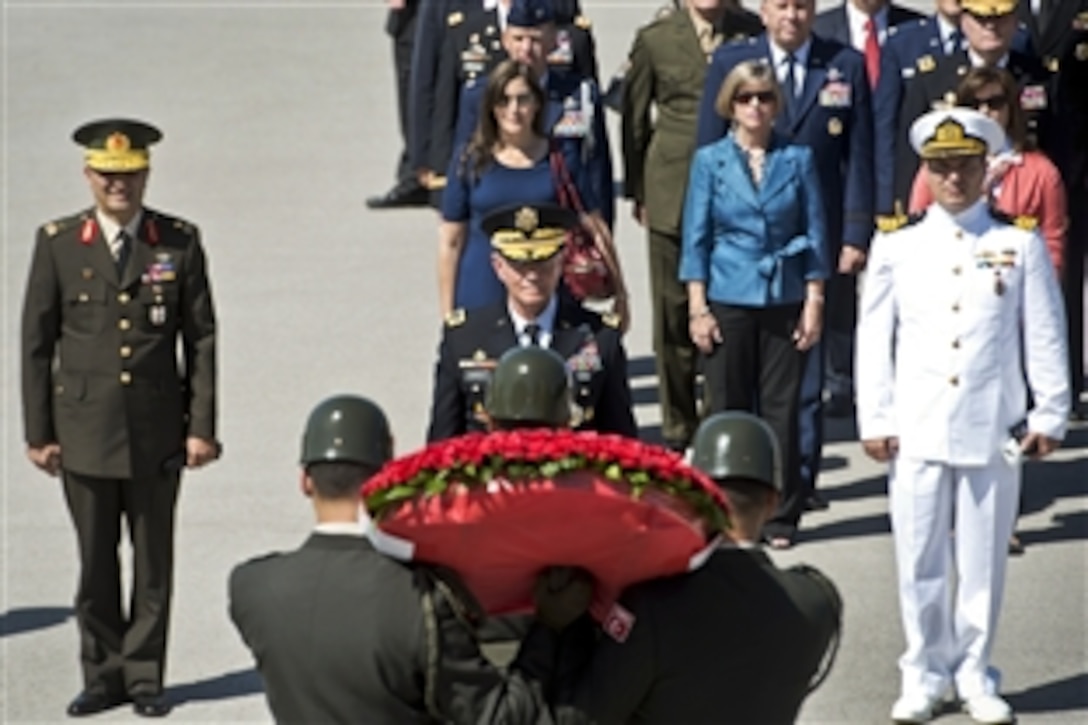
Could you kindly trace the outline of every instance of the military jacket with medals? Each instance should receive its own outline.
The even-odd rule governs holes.
[[[917,118],[933,109],[934,105],[947,102],[971,67],[966,51],[936,58],[927,55],[918,61],[918,69],[911,83],[907,85],[897,121],[894,184],[894,199],[907,208],[912,184],[919,167],[918,158],[909,141],[909,129]],[[1027,133],[1039,146],[1045,148],[1051,128],[1050,117],[1051,107],[1047,82],[1047,72],[1037,57],[1011,50],[1005,67],[1016,80],[1020,90],[1019,103],[1027,119]]]
[[[454,314],[445,326],[437,363],[428,442],[485,429],[486,419],[484,406],[492,372],[503,353],[519,344],[505,301],[499,304]],[[579,429],[637,437],[627,373],[627,360],[618,329],[561,294],[549,347],[563,358],[571,375],[574,424]]]
[[[473,5],[449,13],[440,51],[440,60],[436,72],[433,113],[430,118],[430,141],[427,167],[438,172],[446,172],[453,151],[462,89],[468,82],[484,84],[490,71],[508,57],[503,47],[496,10]],[[557,27],[557,48],[548,56],[549,70],[560,72],[574,72],[589,78],[597,79],[597,64],[594,41],[588,20],[579,15],[574,21]]]
[[[127,479],[160,472],[183,452],[186,435],[215,440],[216,321],[198,228],[185,221],[145,208],[124,269],[119,271],[92,209],[39,228],[25,297],[22,321],[22,386],[26,443],[33,446],[59,441],[65,469],[89,476]],[[178,339],[183,349],[179,366]]]
[[[907,226],[875,235],[860,304],[856,343],[857,417],[861,439],[899,438],[899,457],[958,466],[989,466],[1008,439],[1010,429],[1026,418],[1029,429],[1060,441],[1064,434],[1070,403],[1064,310],[1059,285],[1040,234],[1019,227],[981,201],[956,215],[935,204]]]
[[[1043,63],[1052,76],[1050,86],[1055,122],[1043,149],[1060,169],[1070,189],[1088,190],[1088,0],[1064,0],[1054,2],[1045,26],[1040,27],[1036,18],[1031,12],[1030,3],[1022,2],[1018,7],[1018,13],[1030,33],[1033,44]]]

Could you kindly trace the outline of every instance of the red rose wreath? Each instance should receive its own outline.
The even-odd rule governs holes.
[[[712,537],[728,524],[728,503],[714,483],[670,451],[615,435],[534,429],[467,435],[429,445],[422,450],[390,462],[362,488],[365,505],[380,534],[375,537],[380,548],[386,548],[389,536],[409,541],[412,559],[446,566],[456,570],[490,615],[530,610],[535,576],[550,565],[580,566],[594,574],[597,584],[593,615],[602,618],[623,588],[638,581],[687,571]]]

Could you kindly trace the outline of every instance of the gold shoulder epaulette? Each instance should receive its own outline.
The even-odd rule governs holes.
[[[458,25],[464,21],[464,14],[460,11],[456,11],[449,14],[447,18],[447,22],[449,27],[454,27]]]
[[[75,221],[84,219],[87,215],[83,215],[69,216],[51,221],[43,225],[42,228],[47,237],[54,237],[59,233],[72,225]]]
[[[589,18],[584,15],[579,15],[574,18],[574,25],[579,28],[583,30],[590,30],[592,26],[592,22]]]
[[[936,61],[932,55],[927,54],[921,57],[917,61],[917,65],[919,72],[926,73],[933,71],[936,67]]]
[[[455,328],[463,324],[467,318],[466,313],[464,308],[456,308],[445,316],[445,325],[450,328]]]
[[[1039,221],[1038,217],[1029,215],[1019,215],[1012,219],[1013,226],[1029,231],[1033,231],[1037,229],[1039,225]]]
[[[619,329],[621,325],[621,320],[620,316],[614,313],[605,313],[601,315],[602,321],[606,326],[616,329]]]
[[[879,231],[884,233],[888,233],[896,231],[908,225],[910,219],[906,214],[881,215],[876,217],[876,225]]]

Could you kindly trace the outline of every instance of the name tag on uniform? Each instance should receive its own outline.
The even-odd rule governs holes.
[[[832,108],[846,108],[852,106],[852,90],[849,84],[842,81],[832,81],[825,84],[819,93],[819,105],[823,107]]]
[[[1027,111],[1042,110],[1048,108],[1047,93],[1045,87],[1041,85],[1027,85],[1021,90],[1020,99],[1020,104],[1022,109]]]

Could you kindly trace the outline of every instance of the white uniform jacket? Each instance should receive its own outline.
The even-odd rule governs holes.
[[[897,231],[877,235],[873,243],[861,302],[856,345],[857,420],[862,440],[898,436],[901,456],[959,466],[987,466],[1009,438],[1009,429],[1027,416],[1029,429],[1059,440],[1063,437],[1070,405],[1063,302],[1042,238],[994,216],[982,201],[954,216],[935,203],[921,219]],[[1027,413],[1028,386],[1035,404]]]

